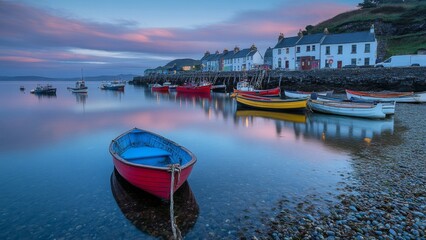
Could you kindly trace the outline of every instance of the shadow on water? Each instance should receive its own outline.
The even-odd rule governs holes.
[[[114,197],[119,207],[127,219],[136,227],[147,234],[164,239],[171,239],[173,235],[171,228],[169,207],[169,203],[153,196],[133,186],[120,176],[118,172],[114,169],[111,178],[111,189]],[[199,208],[194,195],[188,183],[187,181],[174,193],[174,215],[176,219],[176,224],[184,237],[192,228],[196,222],[199,214]]]

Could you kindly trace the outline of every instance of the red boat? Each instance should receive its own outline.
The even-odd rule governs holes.
[[[149,193],[165,200],[169,200],[171,196],[188,178],[197,159],[190,151],[174,142],[156,134],[135,128],[124,133],[113,140],[110,145],[109,150],[113,158],[114,165],[119,174],[125,179],[133,185]]]
[[[234,89],[234,93],[248,95],[266,96],[270,97],[279,96],[281,92],[280,87],[275,87],[277,88],[262,90],[242,90]]]
[[[198,85],[200,86],[196,85],[188,84],[189,85],[177,86],[176,91],[182,93],[197,93],[203,94],[210,93],[212,84]]]
[[[168,85],[164,86],[159,84],[155,84],[151,87],[152,91],[167,91],[169,90],[169,86]]]

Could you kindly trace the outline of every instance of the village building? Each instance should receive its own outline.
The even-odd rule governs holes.
[[[370,66],[375,64],[377,55],[377,41],[374,32],[374,26],[367,32],[360,32],[337,34],[330,34],[326,28],[323,33],[304,35],[300,30],[298,36],[285,38],[283,34],[279,34],[278,42],[273,50],[273,69],[294,70],[305,70],[329,68],[335,68],[363,66]]]
[[[264,58],[264,66],[268,68],[266,69],[272,69],[273,61],[273,49],[271,47],[267,47],[269,48],[265,51]]]
[[[240,50],[240,47],[235,47],[233,51],[224,50],[223,53],[219,53],[217,50],[215,54],[205,54],[201,60],[203,64],[203,71],[241,71],[250,70],[254,69],[263,64],[263,58],[255,45],[253,45],[249,48]]]

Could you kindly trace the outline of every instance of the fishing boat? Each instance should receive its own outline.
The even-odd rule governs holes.
[[[348,99],[359,99],[375,101],[392,101],[406,103],[417,103],[426,102],[426,92],[392,92],[388,91],[376,92],[358,91],[350,90],[346,90],[346,94]]]
[[[254,108],[264,110],[301,110],[306,108],[307,104],[307,99],[283,99],[257,96],[241,94],[236,94],[235,98],[237,102],[240,106],[245,107]]]
[[[122,134],[113,140],[110,145],[109,151],[113,158],[114,166],[122,177],[135,186],[149,193],[162,199],[169,200],[171,196],[188,178],[196,161],[196,157],[190,151],[174,142],[159,135],[138,128],[134,128]]]
[[[164,92],[168,92],[169,88],[169,86],[168,85],[154,84],[151,88],[152,91]]]
[[[205,84],[197,85],[192,84],[188,84],[181,86],[177,86],[176,91],[179,93],[190,93],[203,94],[210,93],[212,84],[211,86],[210,82]]]
[[[291,98],[306,98],[310,97],[312,93],[316,93],[319,96],[330,96],[333,94],[334,90],[328,91],[316,92],[298,91],[294,91],[284,90],[284,93],[286,97]]]
[[[224,84],[219,84],[217,85],[212,85],[211,90],[213,92],[226,92],[226,85]]]
[[[170,228],[171,222],[169,211],[169,204],[162,200],[137,188],[129,183],[114,169],[110,179],[112,193],[117,204],[124,216],[138,229],[154,237],[162,239],[173,239],[173,235]],[[174,215],[176,218],[176,223],[183,237],[190,231],[196,222],[199,215],[199,207],[194,194],[187,180],[173,196],[174,204]]]
[[[68,88],[74,93],[86,93],[88,92],[88,88],[85,84],[85,81],[84,80],[80,80],[75,83],[75,87],[73,88]]]
[[[327,101],[349,102],[364,103],[368,103],[372,104],[381,102],[380,103],[382,104],[383,111],[386,115],[390,115],[395,114],[396,104],[396,102],[395,101],[374,101],[359,99],[353,99],[355,98],[350,99],[346,99],[333,97],[325,96],[315,96],[318,100]]]
[[[25,87],[24,86],[20,86],[20,90],[23,91],[25,90]]]
[[[164,81],[163,86],[168,86],[168,90],[176,90],[176,89],[178,85],[174,84],[173,84],[170,82],[165,82]]]
[[[54,95],[56,94],[56,88],[49,84],[45,85],[37,85],[36,88],[31,90],[30,93],[37,94]]]
[[[385,118],[386,114],[383,111],[383,105],[380,103],[374,104],[376,103],[366,103],[348,102],[328,101],[316,100],[312,98],[308,100],[308,108],[314,111],[319,112],[338,115],[354,117],[374,118],[378,119]]]
[[[102,83],[100,87],[100,89],[105,90],[109,90],[124,91],[125,86],[125,82],[119,81],[112,81],[110,82]]]
[[[255,90],[253,85],[252,85],[246,80],[242,80],[238,82],[237,83],[236,89],[240,91],[253,91]]]
[[[276,87],[276,88],[261,90],[247,90],[249,91],[234,89],[234,93],[231,97],[235,96],[235,94],[253,95],[257,96],[274,97],[280,96],[280,91],[281,93],[280,87]]]

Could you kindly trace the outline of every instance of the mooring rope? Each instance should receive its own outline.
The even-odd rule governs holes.
[[[182,238],[181,233],[176,223],[176,220],[174,216],[174,203],[173,199],[174,191],[175,184],[175,180],[174,176],[176,171],[178,174],[178,179],[177,183],[179,183],[180,179],[180,174],[181,170],[179,166],[179,164],[172,164],[170,167],[171,174],[171,178],[170,197],[170,218],[172,229],[173,235],[173,239],[177,240],[181,240]]]

